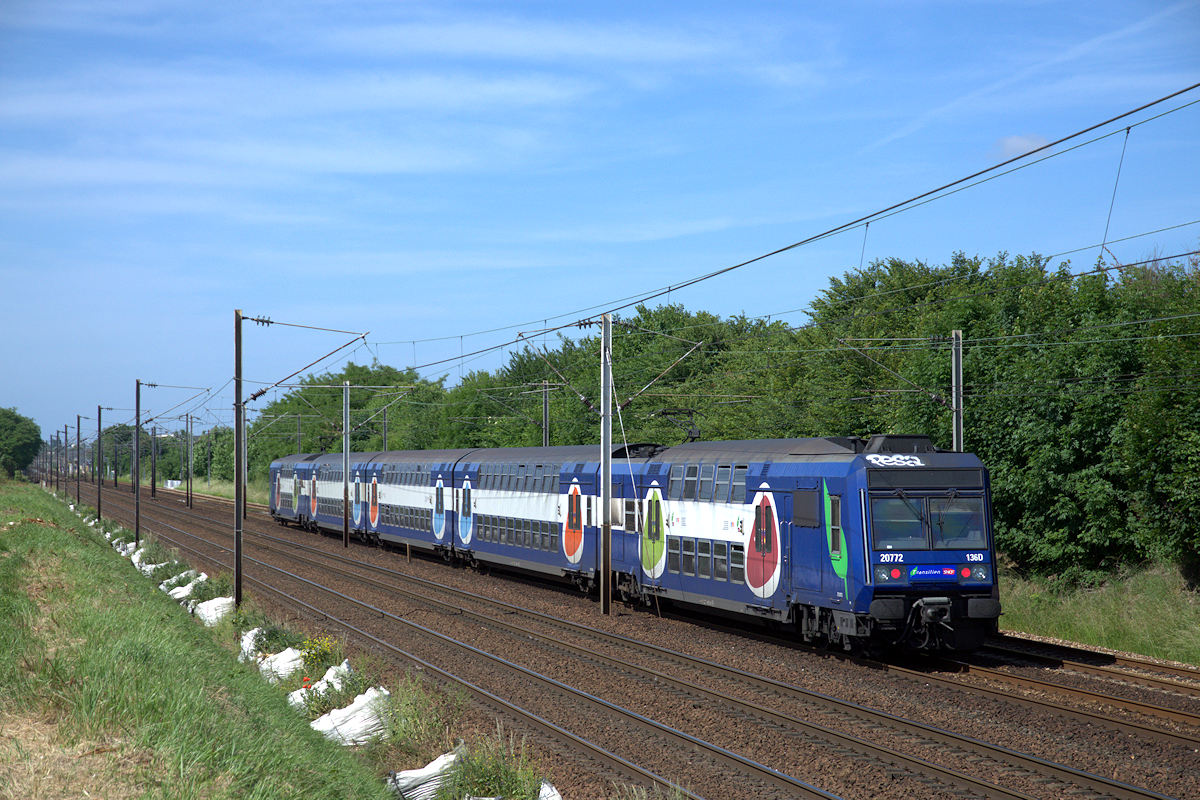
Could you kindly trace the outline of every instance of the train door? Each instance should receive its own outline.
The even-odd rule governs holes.
[[[757,597],[769,600],[778,588],[784,556],[784,540],[780,534],[780,526],[774,493],[764,481],[753,499],[753,523],[746,548],[746,584]]]
[[[595,484],[595,476],[586,476],[582,479],[572,478],[565,495],[565,512],[563,516],[563,532],[562,541],[563,553],[571,564],[595,566],[595,557],[584,557],[586,552],[591,547],[594,556],[594,547],[589,540],[596,538],[587,536],[587,529],[593,525],[593,508],[594,502],[592,494]]]
[[[791,492],[790,508],[783,509],[783,516],[789,520],[782,524],[786,532],[785,539],[790,542],[792,571],[791,581],[794,589],[818,594],[822,592],[824,571],[823,566],[827,560],[824,531],[822,524],[822,495],[819,487],[815,485],[811,488],[802,486]]]
[[[469,546],[473,540],[474,530],[474,521],[472,497],[472,482],[469,471],[469,464],[455,467],[454,476],[454,493],[453,498],[456,534],[457,538],[456,543],[464,547]]]

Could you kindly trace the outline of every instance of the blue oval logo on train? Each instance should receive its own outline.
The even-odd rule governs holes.
[[[471,542],[473,534],[473,522],[471,490],[471,482],[469,477],[464,477],[462,489],[462,503],[458,518],[458,532],[461,542],[465,545]]]
[[[440,473],[436,479],[433,516],[433,531],[437,539],[440,541],[444,538],[446,525],[446,516],[444,490],[444,481],[443,477]]]

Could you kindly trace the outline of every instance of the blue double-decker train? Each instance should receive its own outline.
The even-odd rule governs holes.
[[[877,435],[868,439],[830,438],[695,442],[668,447],[644,443],[619,447],[612,452],[612,581],[621,599],[647,603],[657,597],[790,625],[806,640],[850,649],[855,646],[971,649],[996,628],[1001,609],[996,584],[987,470],[975,455],[937,450],[924,436]],[[349,479],[342,476],[342,454],[298,454],[271,463],[270,511],[278,521],[314,530],[342,531],[344,481],[349,485],[351,529],[364,540],[408,545],[472,564],[494,565],[569,580],[588,591],[598,582],[600,524],[599,451],[595,446],[351,453]]]

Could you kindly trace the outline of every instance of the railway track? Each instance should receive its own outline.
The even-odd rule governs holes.
[[[1066,793],[1111,797],[1160,797],[1164,795],[926,725],[669,650],[516,607],[278,537],[255,533],[256,546],[360,586],[369,585],[388,596],[405,595],[414,603],[438,607],[443,614],[468,617],[494,635],[500,632],[576,658],[601,663],[617,681],[633,679],[666,687],[689,703],[709,703],[786,731],[794,740],[819,739],[822,747],[859,760],[873,761],[922,781],[929,790],[939,785],[953,787],[954,794],[989,797],[1059,796]],[[937,749],[955,764],[969,763],[975,771],[1001,776],[1001,782],[1031,784],[1043,792],[1033,796],[872,742],[867,736],[879,737],[880,731],[918,743],[916,749]],[[753,694],[771,696],[771,705],[749,702],[711,687],[715,684],[737,685]],[[309,588],[332,593],[348,603],[347,596],[311,581]],[[704,683],[677,677],[684,670],[703,677]],[[811,722],[813,716],[837,721],[837,728]],[[546,630],[541,631],[503,618],[520,618]],[[775,783],[775,791],[797,792],[799,788]],[[178,536],[195,536],[178,526],[169,526]],[[291,574],[263,561],[250,559],[265,568]],[[635,659],[659,665],[658,669],[634,664]],[[362,604],[374,613],[390,614],[378,607]],[[694,750],[699,743],[684,739],[684,745]],[[567,635],[580,640],[580,645],[566,642]],[[664,662],[671,664],[671,674],[660,668]],[[603,655],[601,649],[618,650],[615,654]],[[230,533],[218,524],[218,536]],[[760,775],[750,778],[756,782],[768,780]],[[195,515],[192,522],[202,522],[203,516]],[[449,600],[432,599],[438,593]],[[326,609],[315,612],[331,616]]]

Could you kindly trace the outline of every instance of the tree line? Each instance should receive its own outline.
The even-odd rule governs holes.
[[[965,448],[980,455],[991,472],[996,543],[1017,568],[1075,583],[1095,580],[1119,567],[1154,560],[1172,560],[1193,578],[1200,572],[1200,530],[1191,513],[1200,500],[1200,261],[1159,262],[1078,270],[1034,256],[979,258],[957,254],[946,264],[884,259],[832,279],[808,307],[804,324],[742,316],[724,318],[674,305],[643,307],[616,321],[613,347],[614,439],[675,444],[693,435],[706,440],[911,433],[929,435],[939,447],[951,447],[949,333],[964,331]],[[541,445],[543,401],[548,398],[551,445],[598,443],[599,330],[513,351],[502,367],[465,374],[456,385],[377,363],[306,377],[302,385],[264,407],[247,430],[250,475],[264,476],[272,460],[291,452],[341,451],[342,393],[340,383],[389,389],[351,389],[351,448],[356,451]],[[198,454],[212,440],[214,477],[233,479],[232,431],[217,427],[197,439]]]

